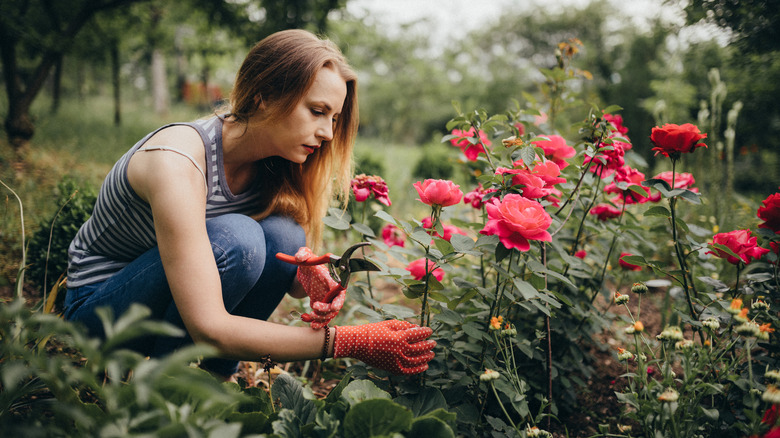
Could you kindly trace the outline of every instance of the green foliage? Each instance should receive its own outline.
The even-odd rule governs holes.
[[[80,226],[91,216],[96,198],[96,194],[92,188],[81,184],[71,177],[65,177],[59,182],[53,204],[59,206],[59,210],[50,217],[40,223],[38,229],[31,238],[27,256],[28,260],[28,278],[39,290],[46,291],[50,290],[60,276],[66,273],[68,262],[68,247],[75,236]]]
[[[436,147],[424,147],[422,155],[415,165],[412,171],[413,176],[420,179],[452,179],[455,170],[455,166],[452,161],[452,155],[443,150],[440,146]]]

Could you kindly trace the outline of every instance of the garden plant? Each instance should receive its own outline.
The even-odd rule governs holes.
[[[713,193],[700,193],[690,164],[692,155],[712,153],[706,132],[686,121],[662,121],[649,133],[627,133],[618,107],[586,102],[575,90],[590,74],[572,66],[580,42],[573,40],[559,44],[554,68],[542,69],[541,101],[529,97],[501,115],[457,106],[441,144],[459,164],[460,180],[427,178],[408,188],[389,187],[381,175],[358,175],[353,182],[354,199],[348,210],[334,206],[326,219],[329,251],[364,239],[372,244],[363,254],[383,268],[352,283],[341,318],[377,321],[393,317],[433,328],[438,347],[426,373],[411,377],[394,376],[361,363],[333,361],[322,364],[323,374],[338,375],[340,381],[325,397],[314,396],[305,375],[279,374],[265,386],[219,382],[193,365],[215,351],[197,346],[162,359],[147,359],[120,347],[126,340],[154,333],[180,334],[168,326],[146,320],[143,307],[124,315],[102,314],[107,340],[87,339],[79,328],[22,301],[21,287],[16,299],[3,305],[0,322],[0,429],[25,436],[119,436],[150,435],[322,437],[411,436],[587,436],[559,419],[576,408],[577,398],[595,372],[593,346],[606,350],[625,366],[623,374],[596,377],[615,381],[614,396],[624,407],[590,436],[630,437],[780,436],[780,366],[776,333],[780,285],[780,192],[768,195],[736,229],[715,230],[706,212]],[[393,190],[415,190],[420,213],[393,211]],[[656,155],[652,167],[633,151],[630,136],[648,135]],[[646,327],[648,308],[663,315],[661,327]],[[660,170],[652,178],[643,174],[643,166]],[[602,343],[605,332],[617,345]],[[388,301],[388,291],[402,292]]]

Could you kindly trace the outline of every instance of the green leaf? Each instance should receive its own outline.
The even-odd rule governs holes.
[[[266,414],[259,412],[233,412],[228,415],[226,419],[231,422],[240,423],[241,425],[241,432],[244,434],[260,434],[265,432],[269,418]]]
[[[618,105],[610,105],[604,109],[603,112],[603,113],[610,114],[616,112],[621,111],[623,108]]]
[[[344,376],[340,382],[333,388],[325,399],[326,404],[331,404],[337,402],[341,397],[343,391],[350,382],[352,377],[352,371],[348,371]]]
[[[323,219],[323,223],[328,226],[335,229],[340,230],[348,230],[350,227],[351,216],[347,213],[335,208],[328,209],[328,215]]]
[[[361,402],[353,406],[347,413],[344,419],[344,432],[346,438],[362,438],[378,436],[386,436],[407,431],[411,428],[412,420],[412,413],[407,409],[388,399],[374,399]]]
[[[399,225],[395,218],[385,211],[383,210],[378,210],[374,215],[374,216],[387,222],[391,223],[395,225]]]
[[[315,421],[317,410],[315,403],[311,400],[305,398],[302,385],[298,380],[287,374],[280,374],[275,380],[271,390],[273,398],[279,400],[282,407],[293,411],[303,424],[307,424]]]
[[[531,168],[537,157],[535,149],[533,146],[525,146],[520,151],[520,155],[525,165]]]
[[[644,216],[656,216],[667,217],[667,218],[671,217],[671,213],[666,207],[662,206],[652,206],[648,210],[644,212]]]
[[[353,223],[352,226],[355,230],[361,233],[362,235],[370,237],[376,237],[376,236],[373,230],[368,226],[364,224],[360,223]]]
[[[363,401],[375,399],[390,399],[391,397],[389,393],[380,389],[372,382],[368,380],[355,380],[348,384],[346,388],[342,391],[341,398],[347,402],[353,407]]]
[[[301,421],[291,409],[282,409],[278,414],[278,419],[272,422],[272,428],[274,433],[283,438],[302,438],[301,427],[302,426]]]
[[[722,244],[713,243],[709,245],[713,248],[717,249],[740,260],[742,260],[740,256],[733,252],[733,250],[727,246]]]
[[[459,234],[454,234],[451,238],[450,242],[455,251],[460,252],[458,253],[473,252],[475,245],[475,241],[471,238],[467,236]]]
[[[717,408],[708,409],[700,405],[699,406],[699,407],[702,413],[706,417],[710,420],[713,421],[717,421],[719,418],[719,412]]]
[[[396,398],[395,401],[401,405],[409,408],[415,417],[420,417],[438,409],[447,409],[448,405],[444,396],[439,389],[430,387],[424,387],[419,393],[412,395],[407,395]]]
[[[523,280],[518,277],[513,277],[513,283],[525,300],[530,300],[538,297],[539,295],[538,291],[529,283]]]
[[[432,417],[423,417],[415,420],[412,424],[411,430],[408,436],[417,437],[440,438],[454,438],[455,434],[448,424],[438,418]]]

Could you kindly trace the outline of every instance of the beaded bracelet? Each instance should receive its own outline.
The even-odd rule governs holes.
[[[325,329],[325,333],[323,346],[322,350],[321,359],[323,362],[327,357],[329,343],[330,333],[330,329],[327,325],[323,328]]]

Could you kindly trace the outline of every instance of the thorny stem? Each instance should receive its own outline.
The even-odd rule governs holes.
[[[676,214],[675,209],[677,198],[678,197],[674,196],[669,199],[670,207],[673,239],[675,251],[682,274],[682,281],[687,303],[689,308],[690,314],[693,320],[699,320],[691,298],[691,289],[695,293],[692,278],[690,285],[688,282],[688,278],[690,274],[688,270],[687,265],[683,256],[681,246],[679,242],[676,221]],[[671,186],[674,190],[675,182],[675,172],[676,160],[672,158],[672,182]]]

